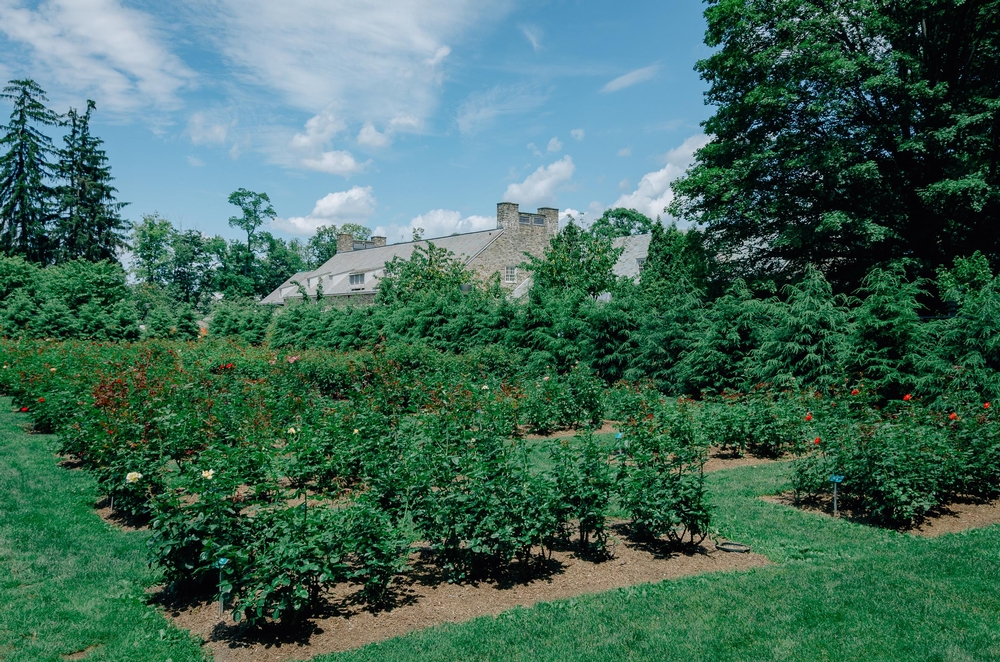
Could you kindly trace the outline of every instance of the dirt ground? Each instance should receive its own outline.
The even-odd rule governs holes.
[[[960,501],[938,508],[914,526],[899,530],[917,536],[932,537],[1000,523],[1000,500],[985,503],[970,501]],[[832,517],[832,495],[812,502],[795,504],[793,492],[787,492],[777,495],[760,497],[769,502],[798,508]],[[838,509],[838,517],[865,524],[871,524],[864,516],[849,509]]]
[[[494,615],[514,607],[705,572],[744,570],[769,564],[765,556],[752,553],[728,553],[717,550],[710,540],[686,552],[665,553],[627,539],[620,524],[612,537],[614,556],[608,560],[596,562],[579,558],[571,551],[556,551],[545,571],[526,581],[487,581],[465,584],[450,584],[441,580],[432,566],[417,562],[413,572],[399,580],[397,605],[388,610],[374,613],[352,604],[352,596],[346,591],[331,595],[325,614],[292,631],[250,631],[236,625],[229,616],[220,621],[217,602],[188,605],[165,605],[167,614],[177,625],[202,638],[216,660],[223,662],[264,662],[305,659],[324,653],[346,650],[442,623],[465,621],[479,616]]]

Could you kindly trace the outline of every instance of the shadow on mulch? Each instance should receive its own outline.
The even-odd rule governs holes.
[[[622,521],[611,524],[609,529],[623,539],[626,545],[651,555],[654,559],[667,560],[682,556],[707,556],[708,550],[701,544],[707,536],[691,541],[687,540],[680,542],[651,537],[639,531],[628,521]]]
[[[1000,523],[1000,500],[990,501],[973,497],[961,497],[949,503],[940,505],[922,517],[912,522],[895,524],[879,521],[866,511],[850,501],[838,503],[838,517],[857,524],[925,537],[931,537]],[[778,495],[771,495],[760,497],[765,501],[827,516],[833,517],[833,502],[832,495],[823,495],[818,497],[796,501],[793,492],[788,491]]]
[[[769,564],[768,559],[757,554],[729,554],[717,551],[708,541],[697,546],[677,546],[637,537],[625,521],[609,522],[608,539],[610,553],[597,556],[579,551],[578,539],[562,540],[543,560],[536,550],[530,562],[521,566],[516,562],[501,570],[471,566],[479,571],[465,580],[449,582],[449,575],[427,547],[414,549],[407,574],[394,579],[389,600],[375,608],[364,603],[358,586],[341,584],[324,595],[318,612],[305,621],[252,627],[234,623],[229,613],[221,620],[213,596],[179,596],[162,589],[150,599],[165,610],[177,625],[202,638],[217,662],[268,662],[293,659],[307,659],[322,653],[347,650],[426,627],[496,614],[514,607],[705,572],[744,570]]]
[[[106,497],[95,504],[95,508],[100,517],[107,522],[117,526],[125,530],[142,530],[147,529],[151,521],[151,517],[147,514],[133,515],[120,509],[111,510],[111,498]]]

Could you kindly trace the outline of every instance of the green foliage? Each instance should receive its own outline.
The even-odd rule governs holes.
[[[115,201],[117,190],[110,184],[113,180],[101,140],[90,133],[90,117],[96,105],[88,99],[86,112],[81,115],[72,107],[67,114],[69,131],[64,136],[65,147],[60,151],[55,173],[62,183],[55,190],[58,207],[53,236],[55,247],[55,260],[59,262],[79,259],[93,261],[116,260],[123,249],[128,248],[127,239],[128,222],[120,216],[120,211],[128,204]]]
[[[0,298],[0,336],[36,338],[87,338],[99,340],[126,340],[138,337],[138,314],[130,299],[123,269],[117,262],[70,261],[43,269],[31,266],[20,258],[0,258],[0,294],[6,287],[7,295]]]
[[[0,127],[4,133],[0,140],[0,146],[6,148],[6,153],[0,157],[0,254],[22,256],[29,261],[45,264],[52,261],[54,245],[48,235],[54,215],[54,192],[49,183],[54,175],[50,160],[54,150],[51,139],[42,131],[43,127],[56,125],[59,117],[45,106],[47,99],[44,92],[32,79],[11,80],[0,94],[0,98],[10,100],[13,106],[8,124]]]
[[[751,379],[764,382],[784,383],[798,380],[802,384],[824,388],[842,384],[845,359],[845,330],[849,333],[847,308],[841,296],[834,297],[830,286],[819,270],[810,267],[800,284],[785,286],[786,301],[773,300],[769,303],[773,308],[768,316],[776,322],[772,329],[761,339],[760,346],[752,352],[748,373]]]
[[[253,301],[230,300],[220,302],[213,306],[209,329],[211,334],[224,337],[238,338],[245,342],[253,344],[260,344],[264,341],[274,313],[272,308]]]
[[[665,402],[651,394],[638,400],[621,425],[623,458],[620,466],[619,489],[622,507],[629,513],[638,532],[653,539],[662,539],[671,544],[698,544],[707,536],[710,516],[702,469],[707,456],[707,448],[698,438],[691,405],[685,401]]]
[[[996,266],[1000,247],[996,224],[1000,191],[996,163],[996,121],[1000,98],[995,72],[1000,62],[1000,36],[994,19],[1000,6],[994,0],[960,4],[936,1],[899,5],[853,0],[831,2],[799,1],[711,0],[705,13],[708,24],[705,41],[713,53],[695,66],[709,86],[705,102],[717,109],[703,126],[712,139],[696,153],[696,164],[676,184],[672,213],[706,226],[712,250],[726,259],[719,265],[728,278],[794,280],[811,264],[820,266],[839,291],[853,291],[870,267],[905,257],[915,259],[923,277],[941,264],[981,249]]]
[[[533,275],[532,297],[539,291],[550,291],[577,290],[591,297],[595,297],[611,289],[616,279],[612,270],[623,249],[614,248],[610,237],[596,235],[581,229],[571,221],[551,241],[542,258],[530,256],[525,266]]]
[[[830,491],[829,475],[836,473],[845,477],[840,489],[845,504],[858,508],[878,523],[899,526],[918,521],[939,506],[960,497],[992,498],[1000,492],[1000,450],[997,426],[989,406],[981,402],[955,399],[949,409],[928,406],[917,400],[894,400],[881,409],[873,408],[865,394],[860,392],[856,395],[842,395],[814,412],[821,430],[820,443],[806,442],[801,449],[807,453],[796,462],[793,483],[801,498],[812,498]]]
[[[463,262],[457,258],[448,250],[429,242],[426,248],[416,245],[410,258],[406,259],[396,256],[385,265],[385,275],[380,281],[377,302],[384,305],[407,304],[417,297],[422,297],[428,294],[439,295],[460,291],[461,286],[470,281],[470,276],[465,270]]]
[[[634,209],[616,208],[606,210],[600,218],[596,220],[590,228],[590,232],[597,237],[608,238],[612,239],[625,236],[647,234],[653,231],[654,227],[660,224]]]

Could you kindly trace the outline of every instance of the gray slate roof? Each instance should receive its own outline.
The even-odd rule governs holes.
[[[381,247],[338,253],[314,271],[296,273],[261,301],[266,304],[282,304],[287,298],[301,298],[297,282],[304,286],[309,296],[315,296],[317,286],[321,284],[324,296],[372,294],[377,290],[379,280],[384,274],[384,265],[395,257],[409,259],[418,245],[424,248],[430,243],[450,251],[467,264],[489,246],[504,230],[497,229],[461,234],[427,240],[394,244]],[[350,284],[351,274],[364,274],[364,285]]]

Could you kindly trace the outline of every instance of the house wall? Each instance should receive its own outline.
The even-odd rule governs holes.
[[[521,213],[518,204],[503,202],[497,205],[497,225],[505,231],[479,255],[468,264],[469,268],[481,279],[489,279],[495,273],[499,273],[501,283],[505,288],[512,289],[525,280],[529,273],[519,265],[527,260],[525,252],[541,258],[551,239],[558,233],[558,210],[553,208],[540,208],[530,215],[544,217],[544,225],[523,224],[518,220]],[[515,283],[505,283],[505,269],[509,265],[517,268]]]

